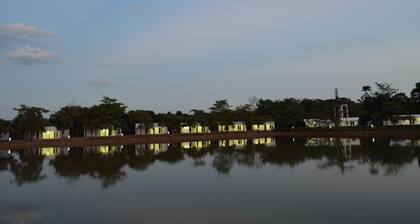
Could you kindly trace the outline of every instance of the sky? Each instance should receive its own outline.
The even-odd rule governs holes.
[[[0,5],[0,118],[11,119],[15,114],[13,108],[21,104],[43,107],[55,112],[67,104],[89,106],[95,104],[104,96],[113,97],[126,104],[129,109],[149,109],[157,112],[178,111],[187,112],[191,109],[207,109],[216,99],[228,99],[232,105],[246,104],[249,97],[280,99],[288,97],[305,98],[331,98],[338,87],[341,96],[356,99],[360,97],[362,85],[372,85],[376,82],[388,82],[407,94],[420,79],[420,0],[214,0],[210,1],[196,0],[81,0],[64,1],[52,0],[1,0]]]

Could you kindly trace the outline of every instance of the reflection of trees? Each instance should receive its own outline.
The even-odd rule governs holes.
[[[80,176],[87,175],[93,178],[101,181],[103,187],[108,187],[114,185],[125,177],[126,173],[122,169],[126,163],[125,156],[123,153],[115,153],[104,155],[97,153],[85,153],[81,150],[72,150],[69,156],[64,156],[60,155],[49,162],[55,169],[57,174],[63,177],[70,178],[79,178]]]
[[[297,141],[279,140],[276,147],[267,147],[248,145],[245,149],[224,148],[219,150],[217,143],[206,149],[194,149],[182,150],[174,145],[166,151],[157,153],[144,147],[136,148],[128,146],[121,150],[114,150],[104,154],[92,152],[81,149],[72,149],[68,155],[59,155],[48,162],[55,170],[58,175],[70,179],[77,179],[82,176],[87,176],[99,180],[103,187],[113,186],[123,179],[126,175],[124,168],[126,166],[137,171],[144,171],[157,161],[163,162],[173,165],[188,157],[193,159],[193,166],[204,166],[207,155],[213,160],[211,166],[218,174],[227,175],[235,165],[258,168],[267,164],[271,164],[281,167],[294,167],[309,161],[317,162],[319,170],[330,169],[338,169],[343,173],[351,171],[357,165],[366,165],[368,171],[372,175],[382,174],[387,175],[397,175],[408,165],[420,160],[420,149],[411,147],[389,146],[389,141],[377,141],[373,144],[370,140],[362,141],[362,145],[344,149],[340,144],[324,146],[305,147],[305,141]],[[36,153],[27,153],[21,152],[14,156],[0,157],[0,171],[10,170],[15,178],[14,182],[19,186],[40,181],[46,178],[42,173],[44,157]]]
[[[214,157],[212,165],[216,170],[219,174],[223,174],[227,175],[230,171],[234,163],[234,157],[233,152],[225,151],[218,151],[213,155]]]
[[[18,185],[16,186],[21,186],[25,184],[34,183],[38,182],[46,178],[46,176],[42,174],[44,156],[36,154],[25,154],[20,151],[18,159],[14,158],[9,161],[10,167],[10,171],[14,176],[15,180],[13,181]]]
[[[10,160],[8,156],[0,156],[0,172],[7,171],[9,167],[9,160]]]
[[[208,153],[209,152],[205,149],[187,149],[182,151],[189,157],[193,159],[192,167],[198,167],[203,166],[205,165],[205,161],[204,158]]]
[[[155,155],[155,157],[157,160],[166,162],[170,164],[175,164],[183,160],[184,160],[184,155],[180,148],[168,148],[170,149],[166,151]]]

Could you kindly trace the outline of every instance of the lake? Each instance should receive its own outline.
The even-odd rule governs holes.
[[[420,140],[398,139],[390,140],[368,138],[358,139],[311,138],[307,139],[270,138],[187,142],[176,144],[159,144],[73,148],[49,148],[0,151],[0,223],[179,223],[371,223],[420,223]]]

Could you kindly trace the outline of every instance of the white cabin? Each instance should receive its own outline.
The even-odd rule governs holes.
[[[253,124],[252,126],[252,130],[255,131],[274,131],[275,129],[275,122],[273,121],[267,121],[269,122],[265,122],[261,124]]]
[[[208,126],[204,126],[198,123],[197,123],[193,125],[183,124],[181,124],[180,131],[180,133],[190,134],[191,133],[210,133],[210,128]]]
[[[138,135],[142,135],[146,134],[150,135],[169,134],[167,126],[161,125],[158,123],[153,123],[146,127],[147,126],[141,123],[136,123],[135,126],[135,134]]]
[[[25,135],[25,139],[39,140],[58,139],[65,138],[69,138],[70,136],[70,131],[69,129],[61,130],[57,129],[57,127],[53,126],[46,126],[44,129],[44,131],[40,131],[39,133],[35,134],[26,133]]]
[[[104,128],[102,129],[85,129],[84,132],[84,136],[87,137],[105,137],[120,136],[122,135],[122,131],[121,129],[109,128]]]
[[[386,126],[396,126],[415,125],[420,125],[420,114],[412,114],[410,115],[395,115],[392,120],[390,119],[383,121],[383,125]]]
[[[221,132],[245,132],[247,130],[245,122],[240,121],[236,121],[231,124],[227,125],[221,124],[218,125],[218,131]]]

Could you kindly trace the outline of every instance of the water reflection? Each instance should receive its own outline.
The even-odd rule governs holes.
[[[357,166],[366,165],[368,172],[372,175],[396,175],[403,171],[407,165],[419,160],[420,148],[419,140],[380,140],[343,138],[339,139],[327,138],[289,139],[257,138],[259,139],[245,139],[223,140],[214,142],[204,141],[183,142],[176,144],[154,144],[123,146],[101,146],[78,148],[52,148],[30,149],[15,151],[0,151],[0,172],[10,172],[13,177],[12,183],[18,186],[40,182],[48,178],[43,169],[47,167],[52,168],[55,174],[70,181],[76,181],[85,176],[97,180],[104,189],[115,185],[127,176],[127,170],[145,171],[154,164],[163,163],[175,165],[184,160],[190,160],[193,167],[210,167],[221,175],[228,175],[237,165],[257,169],[269,165],[292,168],[309,161],[316,162],[319,170],[332,169],[337,169],[343,174],[350,172]]]

